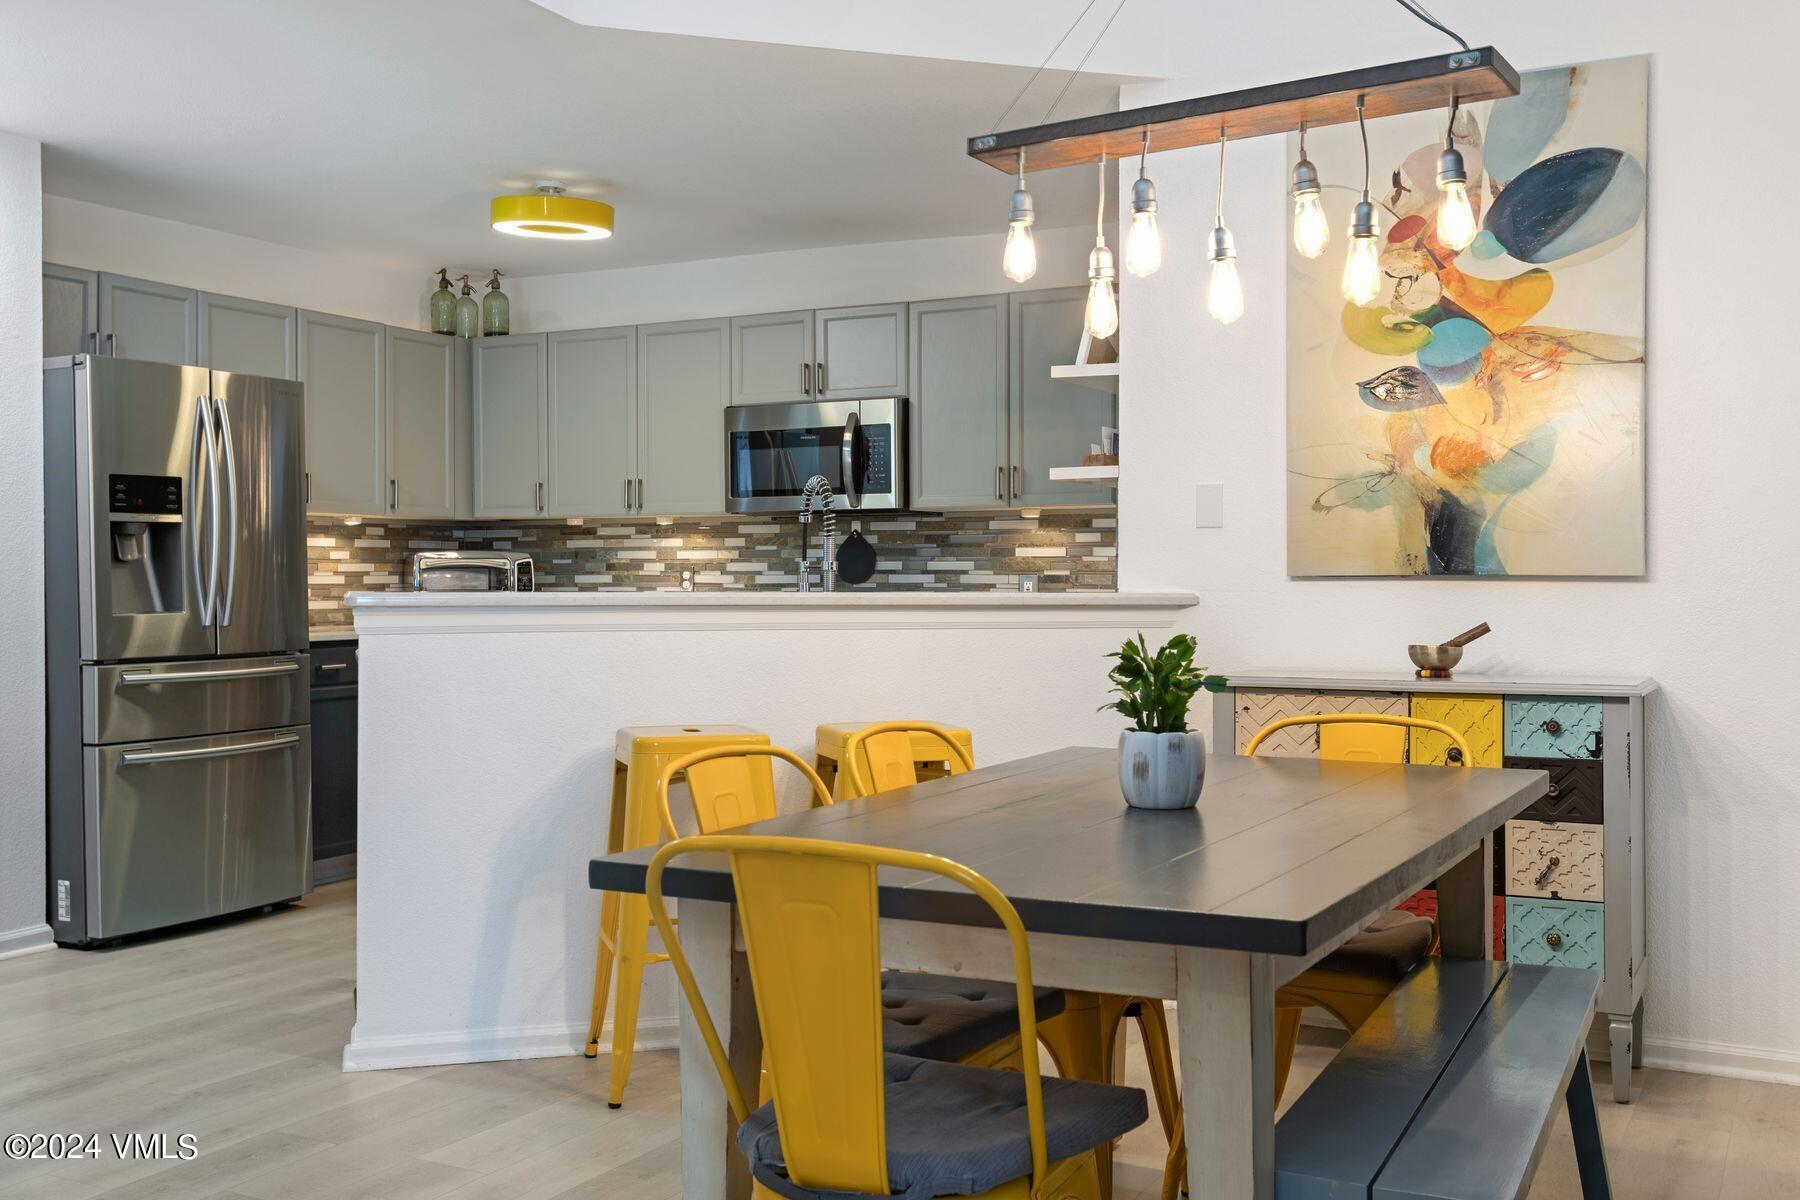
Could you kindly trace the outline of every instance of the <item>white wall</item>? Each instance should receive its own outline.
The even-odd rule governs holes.
[[[329,255],[47,194],[43,198],[43,259],[60,264],[133,276],[223,294],[300,307],[406,327],[424,328],[424,301],[433,287],[432,264],[407,269]]]
[[[1466,660],[1477,672],[1650,674],[1664,685],[1651,707],[1648,825],[1650,979],[1646,1010],[1649,1061],[1800,1080],[1800,804],[1795,727],[1786,692],[1800,667],[1795,640],[1776,627],[1800,592],[1800,536],[1792,501],[1800,393],[1785,351],[1792,345],[1793,199],[1800,189],[1795,156],[1772,148],[1768,115],[1783,111],[1786,76],[1745,66],[1746,44],[1792,44],[1799,23],[1792,8],[1753,4],[1772,24],[1757,32],[1740,19],[1697,20],[1687,4],[1521,0],[1462,30],[1474,44],[1494,43],[1520,70],[1649,52],[1652,56],[1648,445],[1648,575],[1619,583],[1476,580],[1296,581],[1285,575],[1284,403],[1285,140],[1274,137],[1232,146],[1226,205],[1250,307],[1237,324],[1222,328],[1204,314],[1204,252],[1216,179],[1213,148],[1174,152],[1152,158],[1169,252],[1161,272],[1145,282],[1125,277],[1120,434],[1128,456],[1120,490],[1120,589],[1197,591],[1203,604],[1189,616],[1210,664],[1404,669],[1406,643],[1441,638],[1485,618],[1496,629]],[[1239,11],[1202,43],[1189,82],[1131,87],[1121,108],[1431,53],[1441,42],[1396,11],[1308,1]],[[1226,527],[1194,528],[1195,482],[1224,481]],[[1453,25],[1474,6],[1439,5]]]
[[[0,132],[0,278],[12,281],[5,322],[0,322],[0,458],[0,563],[0,612],[6,613],[6,630],[0,637],[0,796],[0,954],[50,943],[50,930],[45,922],[43,656],[43,509],[41,407],[42,304],[36,283],[41,245],[39,142]]]
[[[1005,203],[1011,187],[996,174],[996,235],[825,248],[612,270],[518,278],[509,287],[514,332],[589,328],[836,306],[935,299],[1072,285],[1084,282],[1086,257],[1093,236],[1086,228],[1042,229],[1036,235],[1040,263],[1037,275],[1024,285],[1014,285],[999,270],[1005,230]]]

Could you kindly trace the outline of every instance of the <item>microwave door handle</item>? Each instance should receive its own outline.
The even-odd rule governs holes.
[[[193,584],[200,611],[201,622],[207,626],[213,623],[209,588],[202,566],[202,538],[206,512],[206,503],[210,498],[203,485],[204,477],[201,472],[201,453],[204,446],[209,464],[213,458],[205,398],[196,396],[189,469],[188,526]]]
[[[853,509],[861,507],[861,490],[855,477],[855,441],[860,422],[857,414],[853,412],[847,415],[843,429],[841,447],[841,477],[843,492],[847,506]]]
[[[227,536],[227,564],[225,590],[219,623],[225,627],[231,624],[236,575],[240,517],[238,499],[238,483],[228,410],[223,399],[214,398],[213,402],[218,416],[218,434],[226,469],[226,483],[224,498],[230,513],[230,524]]]

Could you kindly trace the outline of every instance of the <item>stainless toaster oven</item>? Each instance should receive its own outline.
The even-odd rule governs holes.
[[[529,554],[515,551],[447,551],[420,551],[412,556],[411,586],[413,591],[535,591],[534,561]]]
[[[841,509],[887,511],[905,509],[907,501],[907,398],[889,398],[736,406],[725,409],[727,453],[726,507],[729,512],[756,513],[799,512],[803,489],[814,474],[825,476]]]

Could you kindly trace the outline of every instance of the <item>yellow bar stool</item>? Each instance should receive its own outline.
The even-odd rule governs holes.
[[[877,790],[884,790],[953,773],[951,745],[960,746],[964,758],[972,762],[972,736],[969,730],[955,727],[933,726],[929,729],[915,727],[909,735],[913,776],[906,784],[882,785]],[[818,724],[816,731],[815,770],[836,799],[848,798],[848,780],[844,773],[845,747],[851,736],[873,729],[876,723],[860,722]]]
[[[737,725],[627,726],[617,731],[606,853],[612,854],[659,844],[663,840],[658,787],[668,764],[695,751],[709,748],[768,746],[768,735]],[[648,953],[649,910],[643,895],[606,892],[602,899],[590,1024],[584,1054],[595,1058],[616,968],[618,987],[614,1013],[608,1106],[620,1108],[632,1064],[644,969],[649,965],[668,961],[668,955]]]
[[[1179,1125],[1180,1103],[1164,1008],[1160,999],[1062,989],[1063,1011],[1038,1023],[1038,1032],[1063,1077],[1107,1081],[1122,1079],[1122,1064],[1116,1054],[1120,1026],[1129,1019],[1138,1021],[1158,1111],[1166,1135],[1173,1144]],[[853,727],[839,750],[839,797],[853,799],[906,787],[919,782],[918,764],[951,752],[942,774],[959,774],[974,768],[967,732],[927,722],[901,721]],[[1111,1196],[1110,1147],[1100,1148],[1103,1196]],[[821,738],[826,729],[847,727],[820,726]]]

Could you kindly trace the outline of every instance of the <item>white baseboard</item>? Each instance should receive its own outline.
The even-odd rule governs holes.
[[[1732,1044],[1703,1042],[1681,1039],[1646,1039],[1643,1048],[1643,1062],[1649,1067],[1794,1085],[1800,1085],[1800,1054]]]
[[[361,1039],[353,1026],[351,1040],[343,1050],[342,1069],[347,1072],[576,1055],[583,1053],[588,1027],[583,1025],[545,1025],[439,1035],[397,1035]],[[639,1019],[635,1044],[638,1051],[672,1049],[678,1044],[679,1022],[675,1016]],[[612,1029],[610,1023],[602,1030],[601,1051],[607,1054]]]
[[[0,959],[53,948],[53,932],[49,924],[38,924],[0,933]]]

